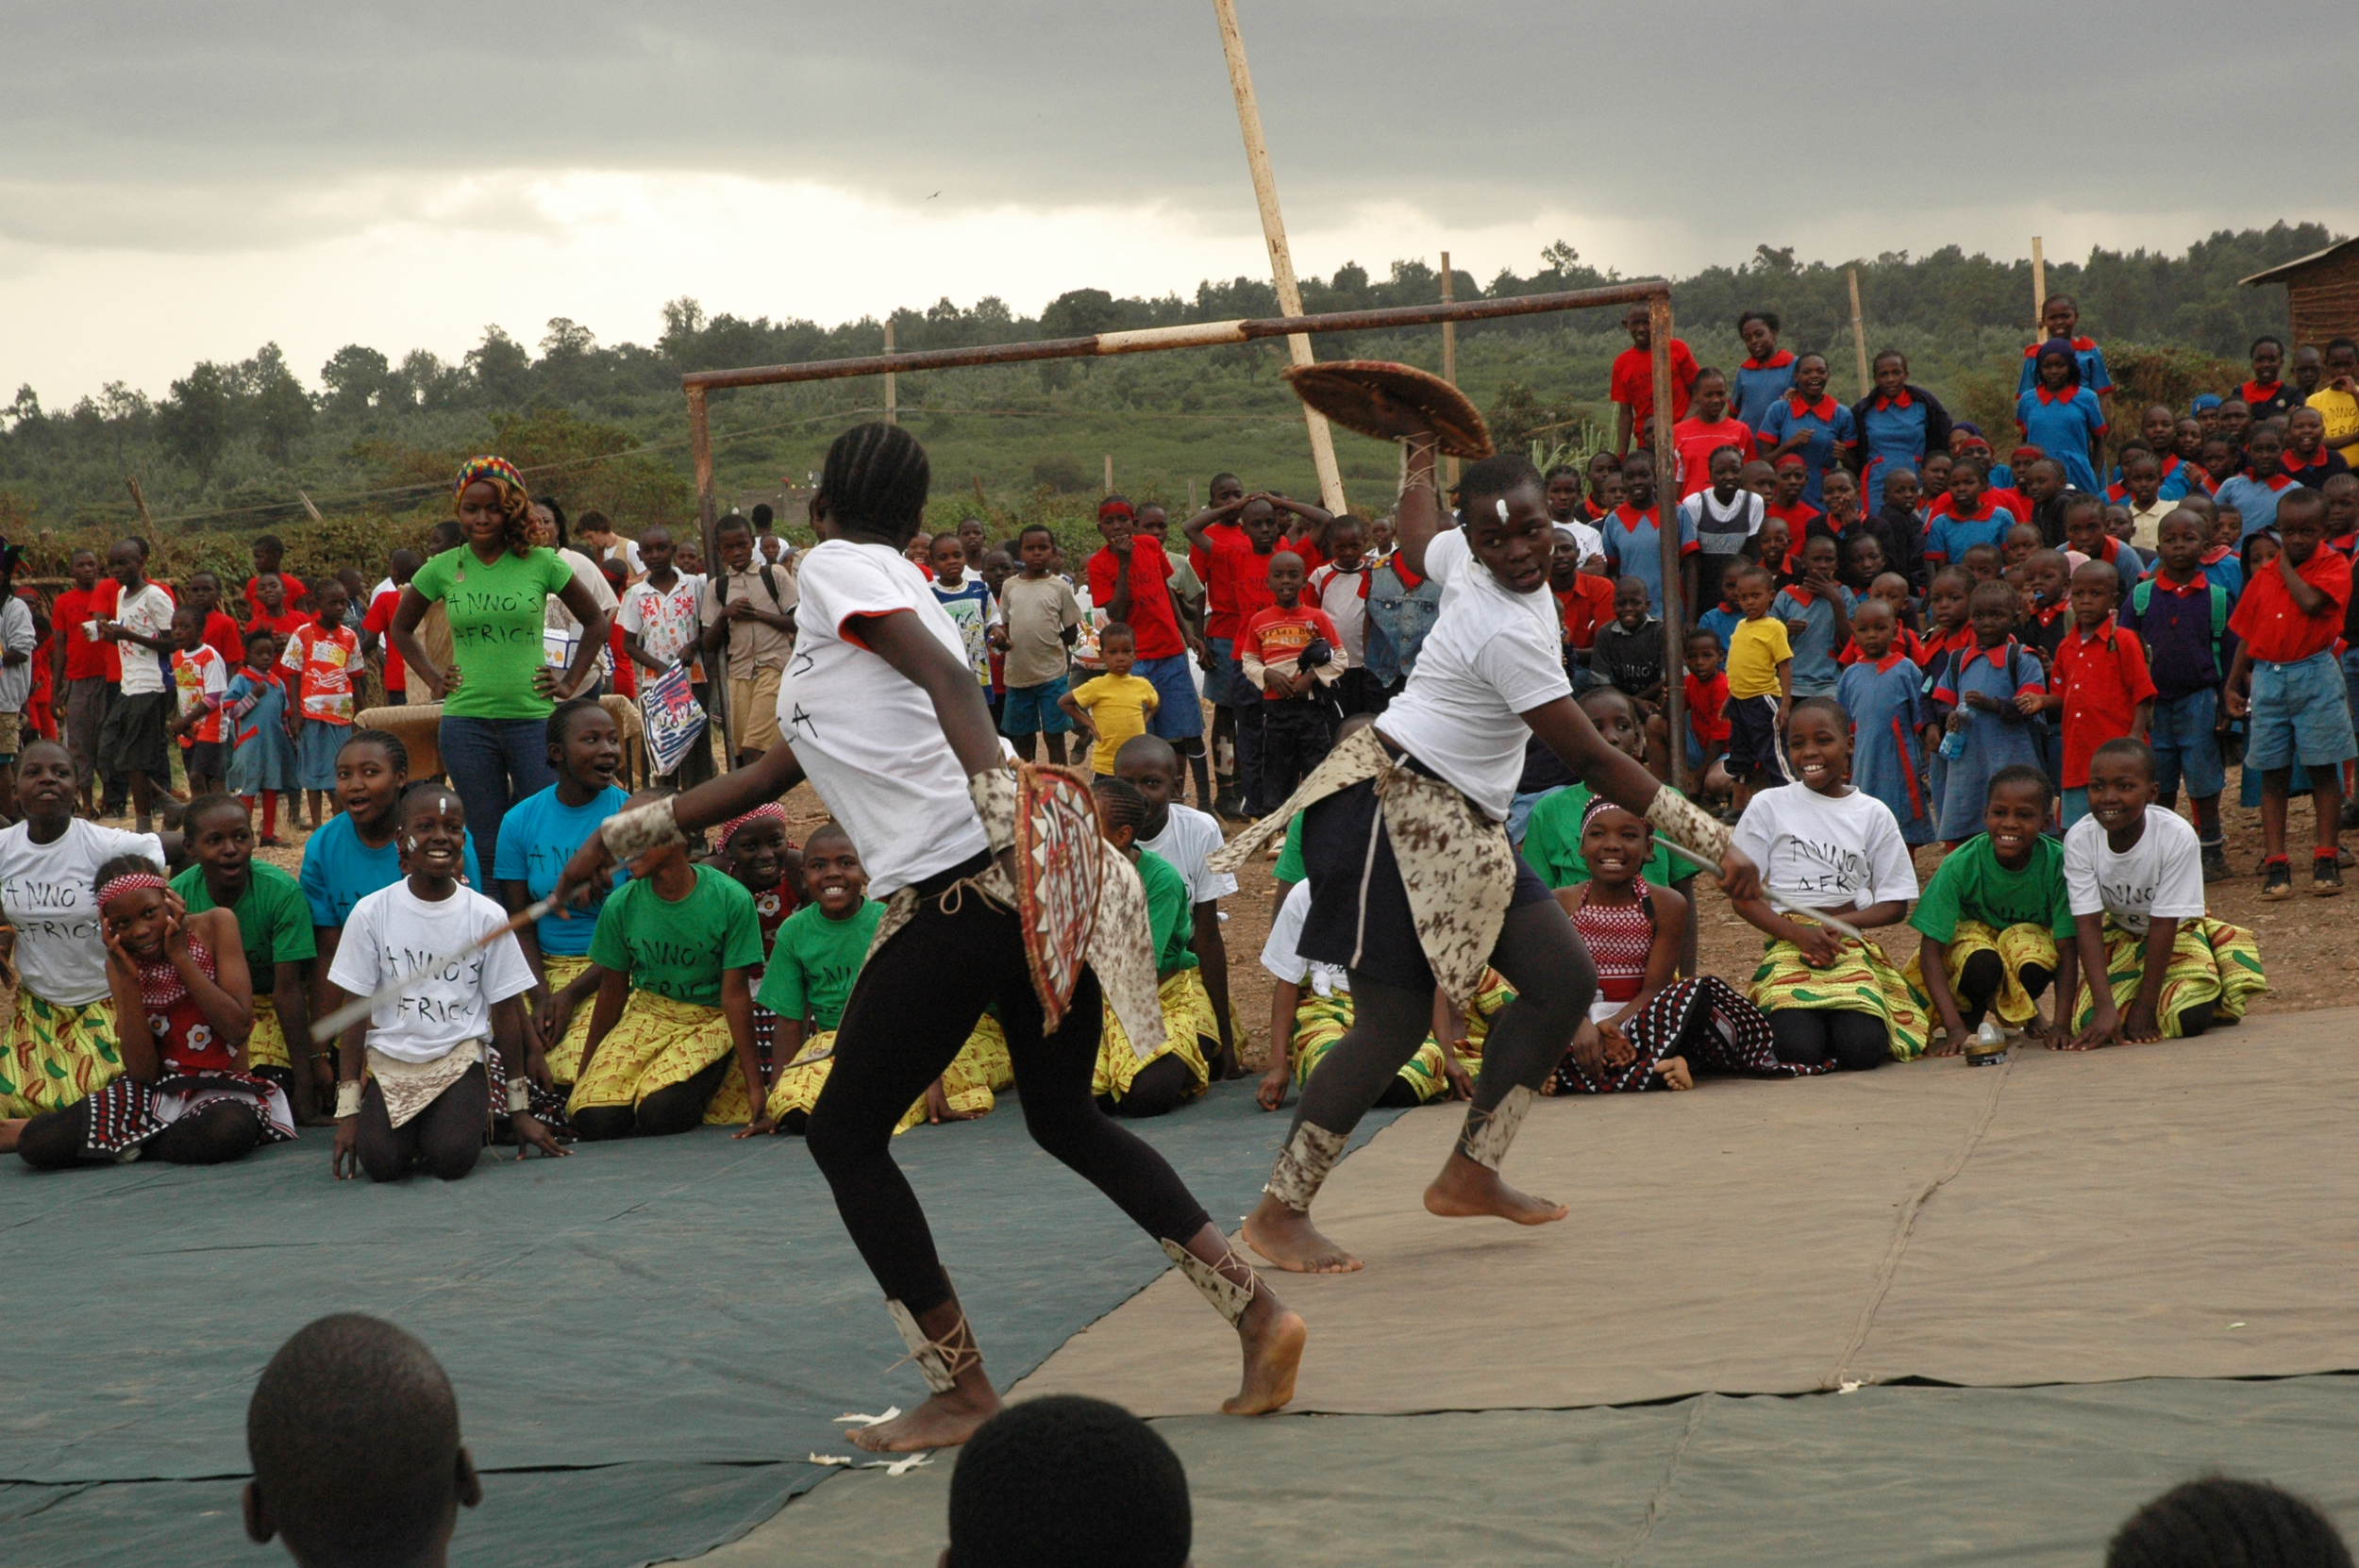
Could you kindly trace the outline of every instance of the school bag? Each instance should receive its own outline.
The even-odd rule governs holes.
[[[2227,590],[2217,582],[2207,582],[2211,607],[2210,647],[2216,669],[2224,679],[2228,666],[2220,658],[2222,636],[2230,619],[2230,597]],[[2132,589],[2131,603],[2142,622],[2149,611],[2153,592],[2153,580],[2150,576],[2142,579]]]

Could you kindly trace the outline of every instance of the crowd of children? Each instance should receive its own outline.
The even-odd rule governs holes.
[[[2138,438],[2109,448],[2105,359],[2059,298],[2022,368],[2020,442],[1999,454],[1884,354],[1872,395],[1847,409],[1827,393],[1824,358],[1780,350],[1774,315],[1748,313],[1746,362],[1731,376],[1674,351],[1676,475],[1659,477],[1646,445],[1652,382],[1629,378],[1625,449],[1534,478],[1554,538],[1544,582],[1578,705],[1607,743],[1667,779],[1673,748],[1764,872],[1762,897],[1738,903],[1765,949],[1745,987],[1698,973],[1691,867],[1534,744],[1509,806],[1509,832],[1591,950],[1601,990],[1549,1092],[1684,1088],[1707,1074],[1804,1075],[1956,1051],[1986,1016],[2067,1045],[2190,1035],[2236,1020],[2263,983],[2252,937],[2206,914],[2202,887],[2228,875],[2219,807],[2233,767],[2264,825],[2263,897],[2294,893],[2288,800],[2314,798],[2313,892],[2336,893],[2359,634],[2347,626],[2359,538],[2359,352],[2339,342],[2312,362],[2315,388],[2277,380],[2286,356],[2264,339],[2235,396],[2141,410]],[[728,823],[708,850],[651,853],[617,871],[601,906],[545,915],[484,948],[458,993],[382,1003],[372,1026],[314,1042],[309,1021],[466,931],[501,925],[553,891],[564,863],[626,801],[614,718],[588,696],[560,705],[545,726],[551,784],[507,811],[488,883],[459,796],[410,775],[402,742],[355,726],[361,706],[406,697],[390,611],[427,558],[400,548],[376,590],[292,577],[267,537],[234,598],[210,573],[154,583],[139,539],[72,558],[72,586],[26,627],[0,619],[0,666],[39,665],[48,706],[13,742],[18,854],[34,855],[119,786],[135,823],[123,843],[178,875],[159,897],[114,874],[78,892],[82,925],[8,907],[19,959],[46,943],[92,942],[91,970],[195,998],[190,1030],[242,1039],[233,1057],[161,1038],[31,1082],[42,1054],[95,1046],[79,991],[57,1028],[21,1006],[0,1090],[1,1134],[47,1165],[125,1147],[240,1149],[316,1123],[366,1075],[361,1131],[337,1163],[376,1176],[467,1165],[431,1109],[463,1080],[468,1127],[506,1106],[526,1145],[728,1126],[796,1131],[828,1074],[831,1037],[879,918],[853,833],[833,823],[794,844],[776,807]],[[1140,1059],[1109,1007],[1097,1099],[1119,1115],[1163,1114],[1243,1069],[1220,909],[1239,883],[1211,863],[1231,821],[1273,812],[1345,738],[1386,709],[1418,662],[1445,595],[1392,546],[1392,519],[1336,514],[1221,474],[1174,541],[1164,509],[1110,496],[1096,515],[1102,547],[1069,575],[1054,531],[1035,524],[995,547],[979,520],[910,544],[1012,751],[1089,765],[1109,835],[1146,888],[1168,1043]],[[725,657],[741,765],[770,748],[778,679],[794,650],[797,557],[732,516],[711,577],[684,573],[668,535],[584,528],[619,588],[616,674]],[[1279,1105],[1350,1025],[1350,977],[1297,951],[1303,892],[1298,824],[1281,859],[1263,964],[1278,983],[1263,1102]],[[1428,1047],[1399,1074],[1411,1099],[1472,1093],[1488,1020],[1513,993],[1495,973],[1463,1009],[1436,995]],[[1012,1079],[989,1017],[900,1126],[980,1115]],[[105,1082],[175,1083],[224,1074],[218,1097],[100,1102]],[[279,798],[310,833],[298,879],[253,857],[275,842]],[[160,1138],[167,1124],[217,1104],[243,1108],[236,1139]],[[1681,612],[1684,734],[1669,733],[1664,616]],[[1680,581],[1662,578],[1664,508],[1677,516]],[[144,837],[167,792],[192,797],[161,838]],[[74,1157],[56,1115],[89,1098]],[[1916,947],[1888,957],[1878,932],[1907,923]],[[1944,852],[1920,891],[1913,850]]]

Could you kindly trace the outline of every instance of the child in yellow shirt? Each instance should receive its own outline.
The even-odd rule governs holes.
[[[1790,782],[1792,776],[1783,759],[1781,738],[1791,700],[1792,655],[1785,623],[1768,614],[1774,579],[1767,569],[1756,563],[1739,570],[1735,579],[1735,603],[1743,617],[1732,630],[1727,667],[1729,696],[1725,710],[1732,731],[1726,763],[1740,810],[1756,790]]]
[[[1160,706],[1155,685],[1131,674],[1136,659],[1134,636],[1128,626],[1112,622],[1099,632],[1099,653],[1106,674],[1086,681],[1059,698],[1059,705],[1082,735],[1095,741],[1091,759],[1096,776],[1113,777],[1115,754],[1124,742],[1146,732],[1147,717]]]

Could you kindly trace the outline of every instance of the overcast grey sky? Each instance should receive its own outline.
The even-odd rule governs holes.
[[[413,0],[397,7],[0,1],[0,383],[32,382],[53,408],[116,377],[158,392],[197,358],[241,358],[275,338],[307,378],[343,342],[460,355],[494,321],[529,343],[560,314],[612,342],[654,337],[662,300],[690,292],[713,311],[836,318],[995,292],[1025,311],[1077,285],[1156,293],[1266,267],[1209,0],[696,4]],[[1241,0],[1241,14],[1298,264],[1308,273],[1449,248],[1462,268],[1531,270],[1552,238],[1630,275],[1741,259],[1761,241],[1825,258],[1953,244],[2012,257],[2039,232],[2055,257],[2098,244],[2177,248],[2211,230],[2291,217],[2359,230],[2359,199],[2334,130],[2359,75],[2359,32],[2347,0],[2223,8],[2210,0],[1865,4],[1851,0]]]

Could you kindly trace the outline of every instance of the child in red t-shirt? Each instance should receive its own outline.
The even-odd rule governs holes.
[[[1691,774],[1702,780],[1702,792],[1707,797],[1732,792],[1732,783],[1720,764],[1732,734],[1732,723],[1726,713],[1729,690],[1718,636],[1709,628],[1699,626],[1688,632],[1685,642],[1683,692],[1690,731],[1686,750]]]
[[[1654,391],[1650,315],[1646,304],[1634,304],[1626,311],[1623,323],[1633,345],[1617,356],[1611,369],[1609,396],[1618,409],[1614,455],[1627,456],[1634,439],[1643,446],[1651,442]],[[1675,337],[1668,345],[1672,400],[1671,417],[1675,425],[1685,417],[1699,367],[1688,345]]]
[[[1251,721],[1260,726],[1259,772],[1247,780],[1247,813],[1258,816],[1278,809],[1333,745],[1329,705],[1317,689],[1341,679],[1340,634],[1324,611],[1299,602],[1306,575],[1300,556],[1285,549],[1272,555],[1266,579],[1273,602],[1246,619],[1236,641],[1237,657],[1247,680],[1260,691],[1261,698]],[[1241,729],[1249,716],[1240,712]]]
[[[2063,809],[2062,826],[2067,831],[2087,812],[2090,762],[2099,745],[2124,735],[2142,742],[2147,738],[2156,692],[2139,634],[2115,624],[2121,576],[2108,564],[2089,559],[2073,573],[2070,591],[2073,623],[2053,655],[2049,692],[2042,703],[2050,711],[2061,711]]]

